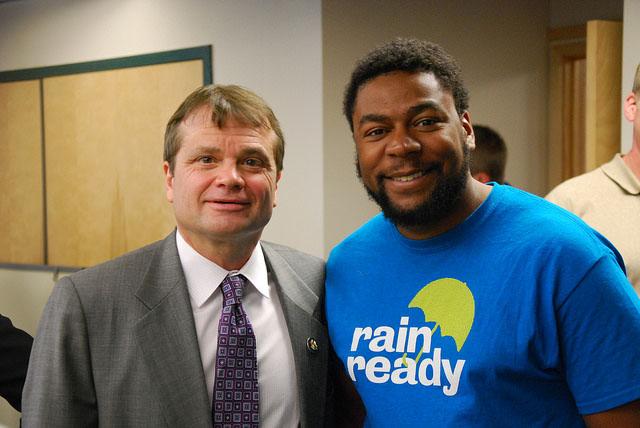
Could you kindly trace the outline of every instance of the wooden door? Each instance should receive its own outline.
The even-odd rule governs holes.
[[[610,160],[619,149],[620,137],[620,97],[622,37],[622,23],[613,21],[589,21],[586,25],[552,30],[550,34],[549,115],[548,170],[548,190],[565,180],[591,170]]]

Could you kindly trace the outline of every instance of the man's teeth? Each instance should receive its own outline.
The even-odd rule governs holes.
[[[413,174],[406,176],[397,177],[393,177],[393,181],[407,182],[415,179],[424,175],[424,172],[420,171]]]

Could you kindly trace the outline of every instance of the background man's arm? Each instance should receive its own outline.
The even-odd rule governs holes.
[[[27,370],[28,364],[33,338],[25,332],[13,326],[10,320],[0,314],[0,396],[4,397],[16,410],[20,411],[21,407],[21,396]]]

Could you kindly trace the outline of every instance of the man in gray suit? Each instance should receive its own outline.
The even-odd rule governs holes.
[[[238,86],[208,86],[195,91],[183,102],[168,123],[165,135],[164,164],[167,197],[173,206],[178,229],[163,240],[106,263],[65,277],[57,283],[46,307],[35,340],[23,396],[23,424],[27,427],[113,426],[178,427],[236,426],[317,427],[330,424],[329,344],[322,314],[324,267],[322,260],[285,247],[260,241],[262,231],[270,219],[282,168],[284,141],[276,116],[260,97]],[[220,380],[227,369],[241,365],[235,376],[256,376],[252,379]],[[229,330],[251,335],[235,349]],[[229,305],[233,314],[232,327],[219,321]],[[231,284],[237,278],[245,287],[221,290],[220,284]],[[248,356],[244,363],[231,358],[237,356]],[[258,402],[228,402],[224,399]],[[257,388],[242,394],[244,388]]]

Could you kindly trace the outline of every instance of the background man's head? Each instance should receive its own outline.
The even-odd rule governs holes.
[[[635,75],[632,91],[625,99],[624,108],[624,115],[627,120],[633,124],[633,136],[632,149],[636,154],[640,149],[640,112],[637,111],[640,107],[640,64],[638,64]]]
[[[480,125],[473,125],[475,140],[475,148],[471,155],[470,167],[472,176],[480,182],[485,183],[492,181],[502,184],[504,181],[504,174],[507,157],[507,148],[503,139],[496,131],[489,127]]]
[[[232,120],[251,128],[272,130],[277,136],[274,146],[274,155],[278,173],[283,169],[284,145],[284,139],[279,122],[272,110],[261,97],[246,89],[235,85],[210,85],[199,88],[188,96],[179,107],[169,120],[166,127],[164,143],[164,161],[168,162],[172,173],[175,165],[175,157],[181,145],[181,139],[179,128],[184,119],[196,110],[203,106],[209,106],[212,113],[211,121],[219,128],[223,128],[228,121]]]
[[[468,93],[462,81],[461,72],[454,59],[443,50],[439,45],[422,40],[398,38],[373,50],[358,62],[345,91],[343,105],[343,112],[353,132],[353,111],[359,89],[367,82],[378,76],[395,71],[416,72],[428,72],[433,74],[444,89],[451,91],[459,116],[468,109]]]

